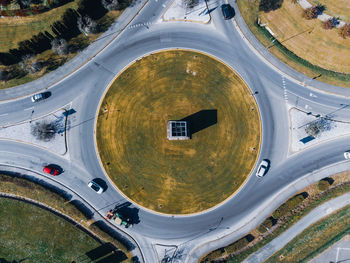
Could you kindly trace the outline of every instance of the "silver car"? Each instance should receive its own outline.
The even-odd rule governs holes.
[[[263,177],[266,173],[268,169],[269,165],[269,162],[265,160],[263,160],[260,164],[257,170],[256,175],[258,177]]]
[[[37,102],[44,99],[44,97],[42,93],[40,93],[33,95],[31,98],[32,102]]]
[[[346,151],[345,153],[344,151],[344,158],[346,159],[350,159],[350,151]]]
[[[102,187],[93,180],[91,180],[88,184],[88,186],[92,189],[97,193],[100,194],[104,191],[103,187]]]

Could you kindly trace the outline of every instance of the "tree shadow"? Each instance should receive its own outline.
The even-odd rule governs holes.
[[[282,4],[283,4],[283,0],[261,0],[259,4],[259,11],[269,12],[277,9],[281,8]]]
[[[334,179],[329,177],[325,177],[327,178],[324,178],[320,181],[326,181],[330,184],[328,185],[332,185],[334,183]]]
[[[84,254],[92,261],[97,262],[121,262],[127,259],[126,255],[121,251],[116,248],[113,244],[109,243],[105,243],[100,246],[92,250],[91,250]],[[99,261],[94,261],[97,260]]]
[[[202,110],[189,116],[182,119],[180,120],[188,122],[189,126],[189,137],[192,138],[192,135],[217,123],[217,110],[215,109],[212,109],[208,110]]]

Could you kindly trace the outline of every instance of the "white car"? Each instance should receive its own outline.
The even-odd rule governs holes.
[[[345,153],[344,151],[344,158],[346,159],[350,159],[350,151],[346,151]]]
[[[93,180],[91,180],[88,184],[89,187],[99,194],[101,194],[104,190],[102,187]]]
[[[266,173],[268,169],[269,165],[269,162],[265,160],[263,160],[260,164],[257,170],[256,175],[258,177],[263,177]]]
[[[44,97],[42,93],[40,93],[33,95],[31,98],[32,102],[37,102],[43,99],[44,99]]]

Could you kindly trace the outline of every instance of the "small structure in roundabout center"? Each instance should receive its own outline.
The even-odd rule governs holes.
[[[186,140],[190,139],[189,132],[189,125],[187,121],[176,121],[172,120],[167,122],[167,139],[170,140]]]

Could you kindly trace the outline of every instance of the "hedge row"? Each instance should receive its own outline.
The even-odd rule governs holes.
[[[276,219],[278,219],[286,215],[291,211],[297,207],[308,195],[305,191],[304,193],[299,194],[294,196],[288,200],[273,212],[272,217]]]

